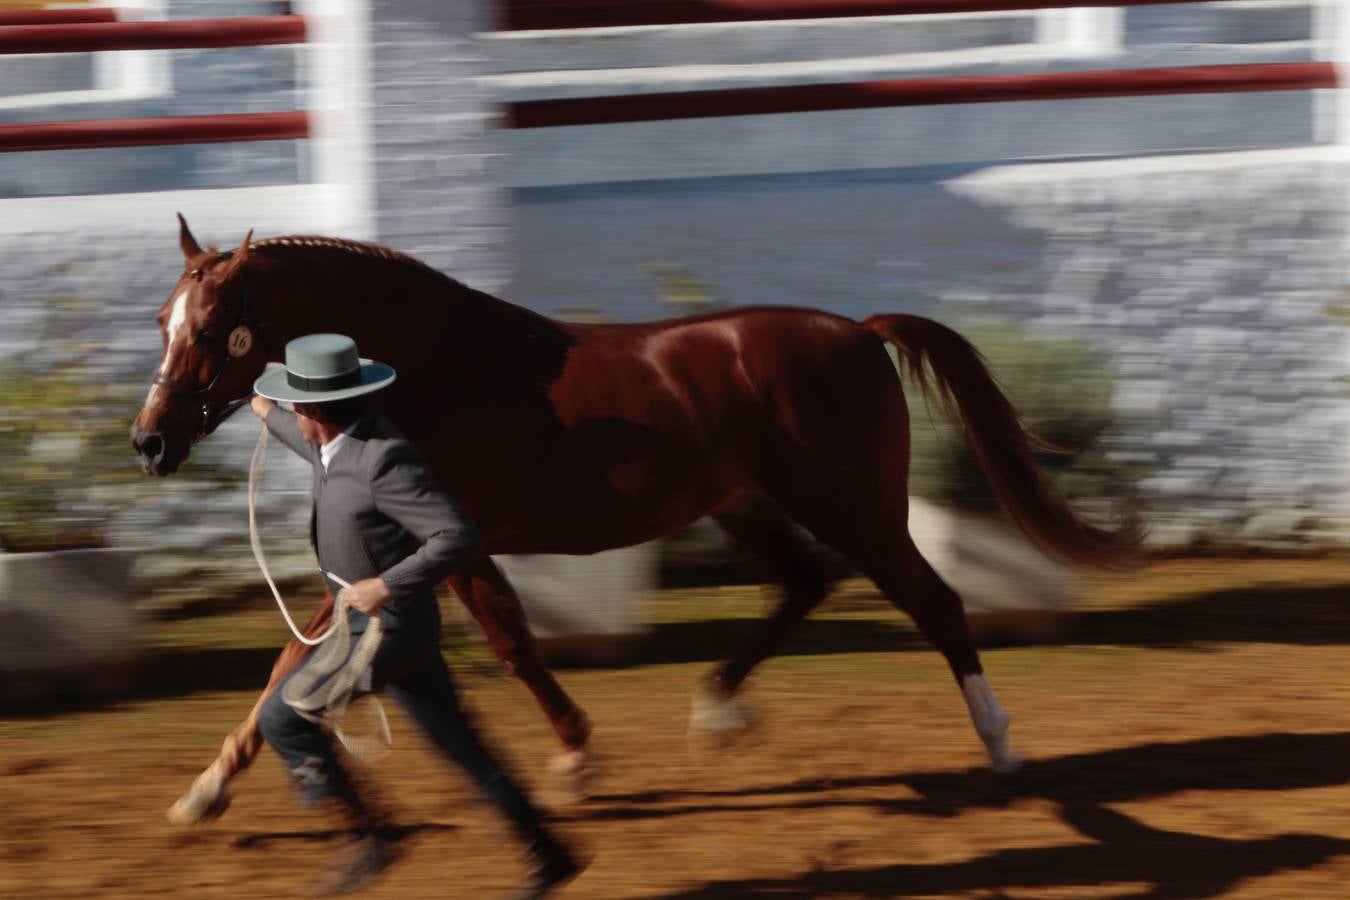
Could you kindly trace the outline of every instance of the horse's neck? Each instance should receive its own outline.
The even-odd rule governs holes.
[[[258,305],[267,329],[273,359],[281,362],[287,340],[324,330],[353,336],[362,355],[378,358],[410,374],[434,370],[448,375],[459,363],[481,367],[485,360],[496,360],[522,370],[539,369],[541,374],[558,369],[571,339],[560,323],[448,279],[439,279],[414,269],[374,262],[386,266],[380,278],[352,277],[351,269],[339,266],[274,271],[265,290],[258,291]]]

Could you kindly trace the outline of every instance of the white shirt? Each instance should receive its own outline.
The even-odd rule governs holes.
[[[320,459],[325,472],[327,472],[330,461],[346,435],[351,433],[357,427],[355,422],[342,433],[333,438],[330,442],[320,446]]]

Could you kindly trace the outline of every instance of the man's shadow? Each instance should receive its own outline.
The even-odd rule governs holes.
[[[983,774],[959,771],[834,779],[808,779],[761,789],[668,792],[600,796],[590,818],[637,818],[673,816],[716,811],[777,810],[861,805],[892,814],[956,817],[966,810],[1000,808],[1026,798],[1051,800],[1060,818],[1092,843],[1005,850],[956,863],[891,865],[858,870],[817,867],[792,877],[711,882],[695,890],[667,894],[665,898],[810,897],[832,894],[883,897],[1037,888],[1058,888],[1104,884],[1149,885],[1129,897],[1176,900],[1219,896],[1243,879],[1314,866],[1350,852],[1350,840],[1324,835],[1293,833],[1253,839],[1212,837],[1153,828],[1107,805],[1195,791],[1283,791],[1350,784],[1350,733],[1274,734],[1157,744],[1030,762],[1018,780],[999,784]],[[905,787],[902,796],[869,798],[835,796],[841,789]],[[764,802],[746,807],[745,798],[759,796]]]
[[[231,842],[235,849],[265,849],[275,845],[301,843],[329,843],[352,837],[353,832],[349,829],[323,829],[317,830],[260,832],[238,836]],[[397,842],[420,834],[446,833],[458,830],[458,825],[442,823],[418,823],[399,825],[387,825],[378,829],[379,834],[388,840]]]

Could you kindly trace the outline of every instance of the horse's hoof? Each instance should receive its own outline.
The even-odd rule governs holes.
[[[547,764],[547,772],[553,789],[552,792],[560,804],[569,805],[582,802],[590,796],[591,783],[596,773],[593,756],[586,749],[572,749],[561,752],[550,758]]]
[[[166,813],[166,817],[170,823],[180,826],[192,826],[206,823],[221,817],[230,806],[231,797],[227,790],[221,789],[213,793],[199,788],[195,786],[177,800]]]
[[[689,727],[690,740],[697,745],[706,744],[718,749],[731,745],[755,730],[758,725],[758,718],[751,706],[743,700],[725,695],[713,684],[701,684],[693,694]]]
[[[550,775],[557,776],[572,776],[584,771],[592,764],[591,755],[587,750],[579,748],[561,751],[549,759],[547,766]]]

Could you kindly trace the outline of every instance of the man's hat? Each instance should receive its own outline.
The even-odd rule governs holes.
[[[321,403],[342,400],[375,392],[393,383],[396,377],[394,369],[387,365],[358,357],[356,343],[345,335],[320,333],[305,336],[289,341],[285,349],[285,368],[266,372],[254,382],[254,392],[271,400],[298,403]]]

